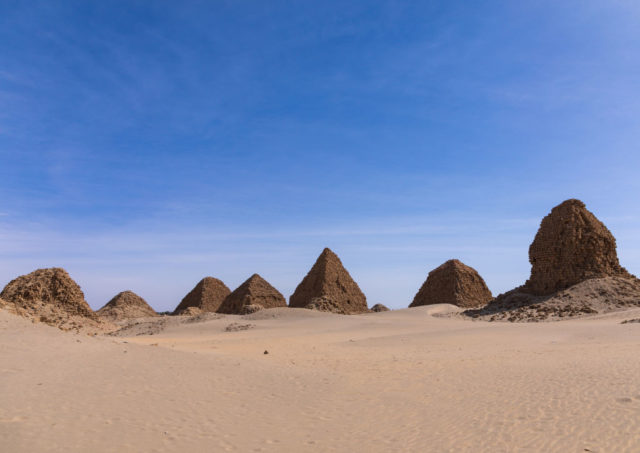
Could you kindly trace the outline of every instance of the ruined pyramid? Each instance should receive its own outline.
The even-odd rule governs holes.
[[[143,298],[131,291],[127,290],[116,295],[104,306],[96,312],[100,316],[113,321],[132,318],[151,317],[158,315],[148,304]]]
[[[337,255],[329,249],[325,248],[309,272],[295,290],[294,294],[290,296],[289,307],[307,308],[315,299],[324,300],[323,306],[327,306],[330,311],[347,314],[363,313],[368,311],[366,297],[344,267]]]
[[[86,301],[80,287],[63,268],[49,268],[47,269],[39,269],[29,274],[21,276],[8,283],[0,294],[0,298],[4,300],[5,308],[19,315],[65,329],[75,329],[89,325],[98,325],[98,318]]]
[[[606,226],[587,210],[584,203],[575,199],[569,199],[555,207],[543,219],[529,251],[529,260],[532,266],[530,277],[524,285],[498,296],[485,307],[475,310],[466,310],[465,315],[491,320],[530,321],[553,319],[608,312],[620,308],[640,305],[640,281],[620,266],[616,249],[616,240]]]
[[[184,297],[174,311],[174,314],[180,314],[186,309],[190,307],[195,307],[200,309],[204,312],[217,312],[225,298],[229,295],[231,291],[221,280],[211,277],[205,277]]]
[[[286,301],[282,294],[259,275],[254,273],[253,275],[227,296],[218,311],[219,313],[234,314],[244,314],[264,308],[287,307]]]
[[[534,240],[529,249],[529,260],[532,266],[531,275],[525,286],[526,291],[538,295],[548,295],[592,278],[612,276],[630,277],[630,275],[619,263],[616,248],[616,240],[606,226],[593,215],[580,200],[570,199],[553,208],[549,214],[543,219]]]
[[[492,294],[477,271],[456,259],[447,261],[429,273],[427,278],[412,301],[410,307],[425,305],[445,303],[467,308],[483,306],[492,299]]]

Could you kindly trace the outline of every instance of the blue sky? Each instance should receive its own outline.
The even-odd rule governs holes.
[[[289,297],[325,245],[337,252],[372,304],[380,302],[396,308],[407,306],[430,269],[453,257],[477,268],[495,294],[523,283],[529,273],[527,250],[542,217],[564,198],[580,198],[617,236],[620,260],[632,273],[640,274],[640,95],[640,8],[635,1],[598,0],[452,2],[448,1],[268,2],[258,1],[158,2],[23,2],[0,0],[0,284],[40,267],[64,266],[83,288],[90,304],[97,309],[117,292],[131,288],[160,310],[172,309],[199,279],[209,274],[223,279],[232,289],[257,271]]]

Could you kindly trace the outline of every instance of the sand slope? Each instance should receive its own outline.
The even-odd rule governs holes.
[[[601,317],[549,323],[521,324],[489,323],[436,316],[453,308],[437,305],[380,313],[344,316],[299,309],[272,309],[245,316],[228,316],[198,322],[169,325],[157,335],[143,335],[127,338],[71,334],[0,311],[0,436],[7,451],[239,451],[380,451],[552,451],[638,451],[640,447],[640,323],[620,324],[623,319],[639,318],[640,309]],[[233,322],[247,330],[226,331]]]

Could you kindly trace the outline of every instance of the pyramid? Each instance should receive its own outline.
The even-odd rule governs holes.
[[[570,199],[553,208],[550,213],[543,219],[534,240],[529,249],[529,260],[532,266],[531,275],[524,288],[527,292],[537,295],[548,295],[589,279],[611,276],[631,277],[629,273],[619,264],[616,248],[616,240],[606,226],[587,210],[584,203],[575,199]]]
[[[464,315],[491,320],[528,321],[550,320],[608,312],[626,307],[640,306],[640,281],[620,266],[617,255],[615,239],[609,230],[586,208],[584,203],[575,199],[570,199],[553,208],[549,214],[544,218],[529,250],[529,260],[532,266],[530,278],[525,284],[498,296],[483,308],[466,310]]]
[[[211,277],[205,277],[185,296],[175,310],[173,314],[179,314],[188,307],[194,307],[199,308],[204,312],[216,312],[226,297],[230,294],[230,290],[221,280]]]
[[[234,314],[247,314],[260,308],[264,308],[287,307],[286,301],[282,294],[278,291],[258,274],[254,274],[243,283],[228,296],[226,298],[218,310],[219,313]]]
[[[97,314],[105,318],[112,320],[159,316],[148,304],[143,298],[131,291],[125,291],[118,294],[110,300],[107,304],[97,311]]]
[[[0,298],[4,300],[4,307],[15,313],[36,320],[65,329],[82,327],[84,323],[97,324],[98,318],[86,301],[80,287],[63,268],[49,268],[37,270],[29,274],[18,277],[7,284],[0,294]]]
[[[337,255],[329,249],[325,248],[309,272],[295,290],[294,294],[290,296],[289,307],[306,308],[315,298],[323,298],[330,301],[332,306],[334,307],[331,311],[348,314],[368,312],[366,297],[344,267]]]
[[[492,299],[492,295],[482,278],[476,270],[455,259],[447,261],[437,268],[431,271],[411,303],[410,307],[425,305],[445,303],[467,308],[483,306]]]
[[[383,304],[378,303],[371,307],[370,311],[373,312],[383,312],[390,311],[390,309]]]

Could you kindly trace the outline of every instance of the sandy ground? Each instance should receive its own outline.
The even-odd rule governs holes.
[[[8,452],[106,452],[216,451],[329,452],[452,451],[609,452],[640,451],[640,323],[620,324],[622,320],[640,317],[640,309],[593,318],[547,323],[492,323],[436,316],[451,307],[435,306],[344,317],[298,309],[274,309],[243,317],[235,316],[170,326],[158,334],[129,337],[90,336],[65,332],[0,311],[0,450]],[[233,330],[239,326],[250,324],[249,330]]]

